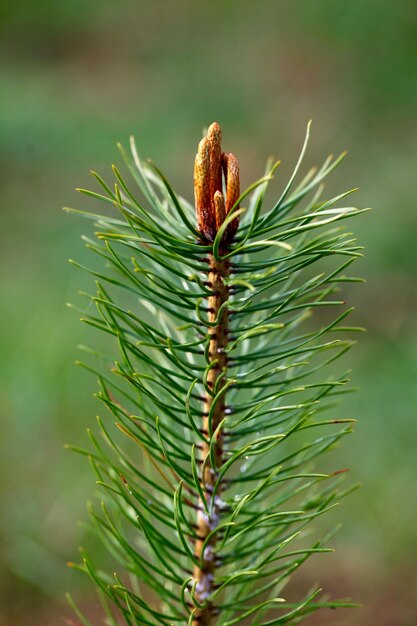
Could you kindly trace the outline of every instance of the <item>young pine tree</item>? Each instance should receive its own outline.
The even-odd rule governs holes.
[[[141,160],[132,138],[130,154],[119,147],[134,184],[127,182],[115,165],[113,188],[93,172],[103,192],[80,191],[107,204],[112,210],[102,215],[80,212],[96,223],[95,239],[85,238],[86,246],[100,257],[98,269],[89,270],[96,278],[96,290],[83,321],[113,338],[119,355],[109,366],[107,358],[93,357],[100,364],[85,366],[97,374],[100,388],[98,396],[107,409],[105,419],[98,418],[98,437],[90,431],[91,448],[77,451],[88,456],[100,487],[100,502],[90,508],[91,527],[112,556],[114,572],[105,573],[83,553],[82,564],[72,566],[90,576],[102,600],[105,624],[207,626],[297,624],[320,607],[347,606],[349,602],[331,601],[316,587],[297,598],[287,599],[285,588],[292,573],[313,554],[330,551],[326,541],[312,539],[309,523],[333,507],[342,496],[340,471],[326,473],[315,467],[318,458],[352,430],[351,419],[327,419],[321,415],[345,389],[346,375],[337,374],[333,362],[353,344],[345,333],[359,329],[343,325],[348,312],[338,294],[341,283],[359,280],[344,273],[361,250],[338,223],[362,211],[339,205],[350,192],[322,201],[323,179],[343,160],[328,158],[320,169],[312,169],[294,186],[308,141],[309,129],[295,170],[275,204],[264,209],[265,192],[279,163],[268,162],[265,175],[240,193],[239,165],[234,154],[222,151],[220,126],[214,122],[200,142],[194,165],[195,207],[176,194],[156,165]],[[82,624],[90,624],[70,599]]]

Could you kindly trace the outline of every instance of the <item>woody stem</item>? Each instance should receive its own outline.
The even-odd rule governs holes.
[[[226,382],[227,360],[226,350],[228,339],[228,308],[226,304],[228,300],[228,289],[224,282],[229,273],[229,262],[216,260],[210,253],[209,257],[210,269],[208,279],[208,285],[213,294],[208,297],[208,321],[215,325],[209,327],[210,339],[208,358],[208,372],[203,414],[203,430],[208,441],[203,444],[201,484],[205,499],[209,506],[209,514],[204,513],[203,503],[199,501],[199,510],[197,524],[198,539],[195,548],[195,553],[201,565],[194,567],[194,577],[197,582],[196,595],[199,604],[206,604],[205,608],[197,610],[194,616],[193,626],[205,626],[211,623],[215,608],[205,601],[214,589],[216,558],[216,545],[218,538],[215,532],[208,542],[202,555],[203,545],[207,537],[220,524],[222,484],[217,490],[213,499],[213,492],[223,460],[223,431],[213,435],[225,416],[225,394],[221,394],[218,400],[214,403],[214,399]],[[213,467],[209,457],[210,443],[213,444]],[[215,438],[215,442],[210,442],[210,435]]]

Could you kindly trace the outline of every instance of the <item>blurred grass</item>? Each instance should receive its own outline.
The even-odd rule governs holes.
[[[75,558],[75,545],[86,540],[76,521],[84,517],[84,503],[94,488],[88,465],[62,450],[64,442],[83,443],[85,428],[95,422],[94,381],[73,366],[77,343],[88,342],[89,333],[65,307],[90,280],[68,265],[67,257],[87,258],[78,238],[87,225],[60,212],[60,205],[86,207],[89,201],[76,195],[73,187],[89,185],[88,168],[108,173],[111,161],[118,158],[115,143],[135,134],[143,155],[151,156],[161,165],[177,189],[192,198],[192,160],[201,128],[216,118],[223,125],[225,141],[240,157],[244,183],[249,183],[263,171],[265,158],[271,153],[284,160],[274,188],[279,190],[298,152],[307,119],[313,118],[313,134],[307,165],[323,159],[329,151],[350,150],[349,157],[331,180],[329,192],[360,185],[355,203],[376,209],[356,223],[355,230],[368,251],[357,270],[369,283],[347,293],[348,302],[357,305],[356,322],[369,328],[348,360],[361,393],[345,399],[344,416],[359,417],[357,433],[339,450],[336,463],[352,467],[353,480],[364,480],[364,487],[338,510],[334,518],[345,523],[338,545],[343,557],[354,554],[358,565],[349,583],[353,591],[361,588],[360,579],[374,575],[381,589],[396,573],[412,569],[411,555],[417,546],[417,499],[413,493],[417,436],[417,328],[415,175],[417,160],[415,136],[417,32],[416,2],[307,0],[203,2],[133,1],[95,3],[21,0],[0,5],[0,71],[1,299],[1,413],[2,443],[0,495],[3,513],[0,525],[2,608],[5,617],[13,607],[15,623],[24,624],[23,613],[47,597],[60,602],[64,589],[76,585],[65,569],[65,560]],[[413,624],[405,617],[395,623]]]

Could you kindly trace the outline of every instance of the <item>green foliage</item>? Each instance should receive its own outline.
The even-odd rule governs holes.
[[[322,201],[323,181],[342,160],[329,157],[319,169],[313,169],[295,186],[310,131],[290,181],[271,209],[264,209],[265,194],[279,163],[269,162],[264,176],[242,193],[240,200],[247,209],[234,211],[225,221],[229,222],[240,212],[239,232],[226,255],[220,249],[223,227],[212,244],[201,242],[195,224],[194,207],[176,194],[158,168],[141,160],[132,139],[130,153],[119,147],[137,188],[133,191],[116,166],[114,187],[93,173],[102,191],[79,191],[108,205],[114,212],[103,215],[74,211],[94,221],[97,229],[95,239],[85,238],[86,247],[99,256],[99,266],[88,269],[96,279],[96,292],[82,320],[115,339],[120,354],[110,367],[107,357],[90,352],[92,362],[84,366],[98,375],[100,389],[98,395],[113,419],[98,419],[98,436],[89,430],[90,450],[75,449],[89,458],[101,490],[101,502],[89,507],[91,527],[118,563],[114,576],[99,569],[85,553],[77,568],[89,576],[98,590],[109,625],[117,625],[120,616],[126,624],[191,624],[202,601],[197,598],[193,569],[201,564],[195,553],[197,504],[200,498],[207,514],[221,502],[221,520],[213,532],[217,534],[216,589],[208,600],[218,611],[213,623],[224,626],[245,622],[254,626],[297,623],[320,607],[350,606],[348,601],[331,601],[315,587],[297,601],[286,601],[284,589],[291,575],[313,554],[331,551],[327,540],[309,539],[309,523],[329,510],[351,489],[342,489],[343,471],[317,472],[315,461],[352,431],[352,419],[329,420],[321,415],[339,395],[346,393],[347,373],[335,373],[333,362],[353,345],[348,334],[361,329],[344,324],[351,309],[346,309],[338,294],[341,284],[360,280],[345,273],[361,252],[352,236],[338,223],[363,211],[339,205],[351,191]],[[226,418],[215,432],[201,432],[202,399],[207,389],[209,330],[206,301],[211,292],[206,283],[207,254],[230,261],[230,334],[226,385],[214,397],[214,405],[227,390]],[[225,459],[210,499],[200,485],[204,462],[199,456],[202,442],[208,444],[212,455],[219,429],[224,427]],[[312,324],[312,313],[317,313],[318,322]],[[338,311],[330,317],[321,310]],[[76,609],[83,624],[90,624]],[[220,484],[227,487],[220,495]]]

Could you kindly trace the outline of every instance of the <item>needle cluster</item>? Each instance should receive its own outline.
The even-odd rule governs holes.
[[[265,174],[241,193],[237,159],[230,153],[222,152],[220,127],[215,122],[199,144],[194,168],[195,206],[176,194],[162,172],[153,163],[142,161],[132,138],[129,152],[119,146],[133,183],[128,183],[115,165],[113,186],[93,172],[102,191],[79,190],[112,209],[101,214],[74,210],[95,223],[95,237],[85,237],[85,245],[101,260],[98,267],[85,268],[96,278],[96,292],[88,297],[92,307],[83,308],[83,321],[113,339],[117,353],[110,358],[87,348],[89,362],[81,364],[98,376],[98,397],[107,413],[89,433],[91,447],[75,450],[89,459],[97,478],[99,501],[89,506],[90,526],[114,559],[113,574],[106,573],[83,552],[81,563],[71,565],[88,576],[98,590],[107,625],[215,626],[296,624],[321,607],[351,606],[351,602],[331,600],[316,586],[293,598],[286,598],[287,580],[313,555],[331,551],[327,541],[314,538],[310,524],[331,509],[352,488],[342,489],[343,471],[336,467],[330,473],[320,471],[321,456],[352,431],[353,418],[330,419],[323,414],[347,388],[348,376],[335,370],[335,360],[351,347],[350,333],[361,330],[345,323],[350,311],[339,294],[343,283],[360,281],[346,272],[362,250],[342,223],[363,211],[343,203],[351,191],[323,200],[324,180],[344,158],[329,157],[320,168],[313,168],[296,184],[309,136],[309,129],[295,170],[276,200],[266,206],[266,191],[279,164],[269,160]],[[81,624],[92,626],[71,600]]]

